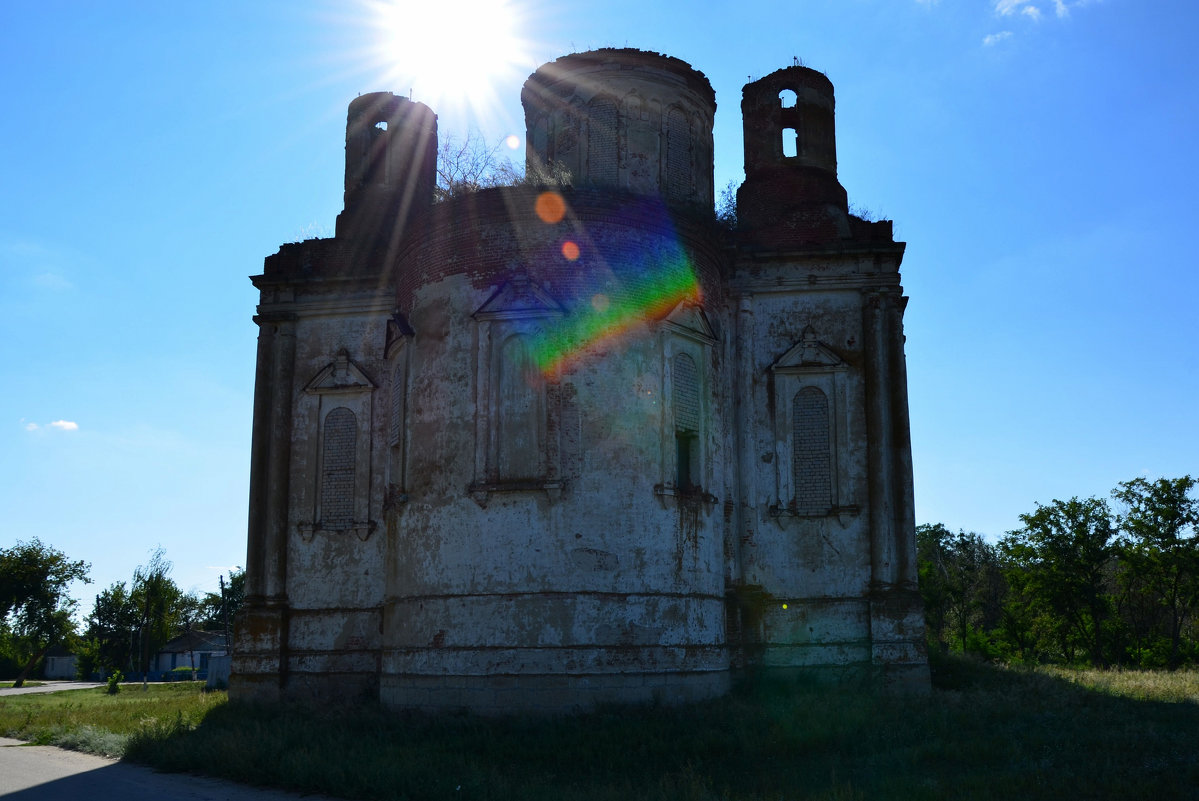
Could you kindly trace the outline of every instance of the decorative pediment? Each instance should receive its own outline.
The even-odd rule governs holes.
[[[685,300],[676,305],[672,311],[664,318],[663,323],[667,328],[677,333],[708,344],[714,344],[717,340],[715,331],[702,306],[697,303]]]
[[[815,330],[809,325],[804,329],[800,340],[772,365],[771,370],[776,371],[825,370],[834,369],[842,369],[847,366],[843,359],[824,343],[819,341]]]
[[[348,356],[347,350],[340,350],[335,361],[324,368],[304,387],[306,392],[317,393],[374,390],[377,386]]]
[[[475,320],[503,320],[555,316],[562,316],[565,312],[558,302],[525,275],[517,275],[499,287],[472,316]]]

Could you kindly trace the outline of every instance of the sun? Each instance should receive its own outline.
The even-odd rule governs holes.
[[[411,94],[413,98],[435,106],[447,102],[468,107],[476,113],[485,113],[497,105],[496,86],[517,77],[522,68],[527,68],[527,47],[519,32],[523,16],[513,0],[448,0],[442,3],[423,0],[374,0],[371,5],[377,37],[374,58],[386,71],[396,90]]]

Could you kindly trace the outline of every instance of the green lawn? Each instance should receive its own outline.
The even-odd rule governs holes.
[[[116,753],[168,770],[194,770],[250,782],[363,799],[508,799],[561,801],[645,799],[779,801],[795,799],[1195,799],[1199,791],[1199,674],[1003,669],[954,659],[937,664],[934,693],[924,697],[901,697],[819,684],[763,684],[708,703],[673,709],[617,709],[566,719],[481,719],[465,715],[436,718],[349,707],[312,712],[227,704],[224,693],[204,693],[195,685],[128,686],[116,697],[97,690],[0,699],[0,734]]]
[[[25,681],[22,687],[37,687],[44,686],[44,682],[32,681]],[[0,683],[0,689],[12,688],[16,682],[13,681],[4,681]]]
[[[0,735],[27,740],[40,744],[53,744],[107,756],[123,756],[132,735],[145,733],[178,722],[197,727],[215,707],[227,705],[225,693],[203,693],[203,683],[153,684],[144,692],[140,684],[125,684],[118,695],[109,695],[101,688],[0,697]]]

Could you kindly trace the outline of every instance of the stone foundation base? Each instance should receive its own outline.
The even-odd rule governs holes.
[[[228,692],[230,700],[240,702],[273,704],[279,702],[282,698],[280,687],[280,678],[277,673],[257,674],[234,673],[230,676],[228,684]]]
[[[677,705],[715,698],[727,693],[731,684],[729,671],[683,673],[638,673],[570,675],[433,676],[383,675],[380,681],[379,700],[388,707],[433,712],[464,710],[486,715],[523,714],[564,714],[588,711],[606,704],[652,704]]]
[[[903,694],[924,694],[930,692],[930,678],[927,664],[905,665],[884,665],[861,662],[853,664],[788,667],[758,665],[749,667],[734,674],[734,683],[743,681],[749,683],[762,680],[826,685],[831,688],[856,692],[891,692]]]
[[[377,673],[310,673],[291,671],[281,695],[283,701],[320,705],[364,705],[377,704],[379,696],[379,680]]]

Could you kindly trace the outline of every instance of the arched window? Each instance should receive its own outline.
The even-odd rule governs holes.
[[[387,120],[380,120],[367,129],[367,147],[366,160],[367,178],[366,183],[377,185],[388,185],[390,177],[389,161],[390,155],[389,150],[391,141],[388,134]]]
[[[545,396],[544,379],[523,338],[517,335],[505,340],[501,350],[498,377],[499,383],[497,399],[498,434],[497,465],[500,480],[524,480],[545,478]]]
[[[676,447],[676,487],[680,490],[692,489],[699,485],[699,459],[698,448],[701,420],[699,384],[697,367],[691,356],[685,353],[674,355],[672,362],[672,408],[674,420]]]
[[[784,158],[795,158],[798,154],[798,134],[795,128],[784,128],[782,131],[782,149]]]
[[[794,90],[788,89],[784,89],[779,92],[780,107],[785,108],[794,108],[797,104],[797,94]]]
[[[800,514],[826,514],[832,506],[830,421],[828,397],[818,388],[809,386],[801,389],[795,394],[792,404],[792,465],[796,512]]]
[[[320,497],[322,526],[327,529],[349,529],[353,523],[356,462],[356,444],[357,422],[354,414],[349,408],[339,407],[332,410],[326,415],[324,423]]]

